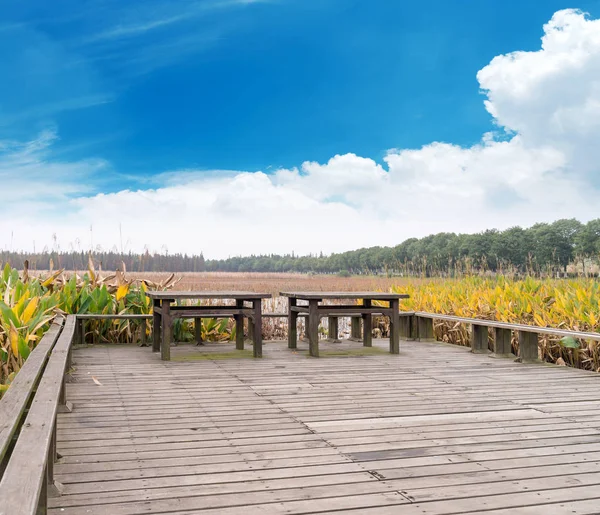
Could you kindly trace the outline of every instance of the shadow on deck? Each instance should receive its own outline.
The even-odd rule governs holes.
[[[102,346],[74,350],[75,371],[66,395],[76,406],[73,412],[58,415],[58,451],[63,456],[55,467],[55,479],[64,485],[64,494],[51,500],[49,513],[122,515],[166,513],[175,514],[307,514],[331,512],[365,514],[456,514],[460,513],[535,514],[599,513],[600,503],[600,375],[551,365],[527,365],[470,353],[467,348],[431,343],[402,342],[400,357],[386,353],[388,342],[382,340],[364,357],[359,343],[321,344],[322,358],[308,358],[305,344],[294,353],[282,342],[265,342],[263,359],[199,359],[199,354],[234,352],[230,344],[173,347],[171,362],[163,362],[146,347]],[[346,356],[332,357],[332,350]]]

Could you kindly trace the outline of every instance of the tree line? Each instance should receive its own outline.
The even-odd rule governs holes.
[[[448,275],[486,271],[505,273],[564,273],[568,264],[575,262],[590,263],[600,257],[600,218],[584,224],[574,219],[563,219],[552,223],[538,223],[529,228],[513,227],[503,231],[493,229],[474,234],[439,233],[422,238],[411,238],[393,247],[370,247],[341,253],[298,256],[293,254],[279,255],[274,254],[230,257],[226,259],[205,259],[203,255],[134,253],[123,253],[98,249],[92,254],[93,260],[105,270],[120,269],[124,262],[128,271],[149,272],[194,272],[213,271],[236,272],[278,272],[362,274],[377,273],[412,275]],[[45,270],[50,268],[50,262],[56,268],[80,270],[87,268],[88,253],[84,251],[46,251],[39,253],[0,251],[0,261],[20,268],[27,259],[31,269]]]

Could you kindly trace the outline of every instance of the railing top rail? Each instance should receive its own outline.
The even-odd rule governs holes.
[[[572,337],[587,340],[593,340],[600,341],[600,333],[585,332],[527,325],[525,324],[516,324],[490,320],[453,316],[455,315],[446,315],[424,312],[416,312],[415,315],[419,317],[426,318],[443,320],[462,323],[505,329],[543,334]]]
[[[32,515],[36,513],[39,498],[42,491],[48,458],[54,431],[54,423],[58,409],[58,405],[69,354],[75,330],[75,315],[68,316],[63,329],[52,350],[35,395],[0,484],[0,497],[2,501],[0,508],[0,515]]]
[[[148,320],[152,319],[152,314],[95,314],[87,313],[85,314],[79,314],[75,315],[77,319],[107,320],[117,319],[137,319]]]
[[[31,353],[0,402],[0,463],[2,463],[27,406],[46,364],[48,355],[54,346],[58,338],[64,322],[63,318],[57,318]]]

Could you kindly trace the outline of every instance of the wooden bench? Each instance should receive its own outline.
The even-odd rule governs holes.
[[[347,317],[351,317],[351,335],[350,340],[358,341],[362,341],[361,332],[361,315],[358,313],[343,314],[343,315],[329,313],[325,313],[324,316],[328,318],[328,336],[327,340],[334,343],[338,343],[342,341],[338,338],[339,334],[339,318]],[[288,313],[263,313],[262,317],[271,318],[288,318]],[[298,318],[308,318],[308,313],[298,313]],[[381,315],[381,313],[374,313],[374,315]]]
[[[36,346],[0,402],[0,515],[37,515],[46,513],[48,496],[59,494],[61,486],[54,482],[53,471],[56,458],[56,416],[59,409],[71,410],[72,406],[66,401],[65,378],[71,366],[71,348],[74,338],[76,326],[76,317],[70,314],[65,320],[57,320]]]
[[[533,326],[522,324],[513,324],[504,322],[422,312],[415,312],[410,319],[410,327],[409,332],[412,339],[417,339],[421,341],[435,341],[433,326],[433,320],[441,320],[455,323],[468,324],[472,326],[471,337],[471,349],[473,353],[488,353],[489,328],[493,329],[494,348],[492,356],[497,357],[516,358],[512,352],[512,332],[516,331],[518,335],[519,349],[518,360],[524,363],[532,363],[539,362],[538,353],[538,342],[540,334],[577,338],[585,340],[600,341],[600,334],[585,332]]]

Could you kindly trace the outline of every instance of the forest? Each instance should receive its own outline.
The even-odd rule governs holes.
[[[206,259],[204,255],[133,253],[120,253],[116,249],[108,250],[97,248],[92,252],[93,259],[103,270],[115,270],[125,264],[127,270],[141,272],[203,272],[207,271],[242,272],[292,272],[303,273],[417,275],[424,276],[466,274],[487,271],[500,273],[556,275],[567,272],[567,265],[576,262],[589,267],[600,255],[600,218],[583,223],[573,219],[564,219],[549,223],[538,223],[528,228],[514,227],[501,231],[493,229],[474,234],[439,233],[421,238],[411,238],[393,247],[368,247],[341,253],[297,256],[292,253],[284,255],[271,254],[230,257],[226,259]],[[0,251],[0,261],[20,268],[27,259],[31,270],[46,270],[52,267],[73,270],[87,269],[89,251],[59,251],[46,249],[40,253]]]

